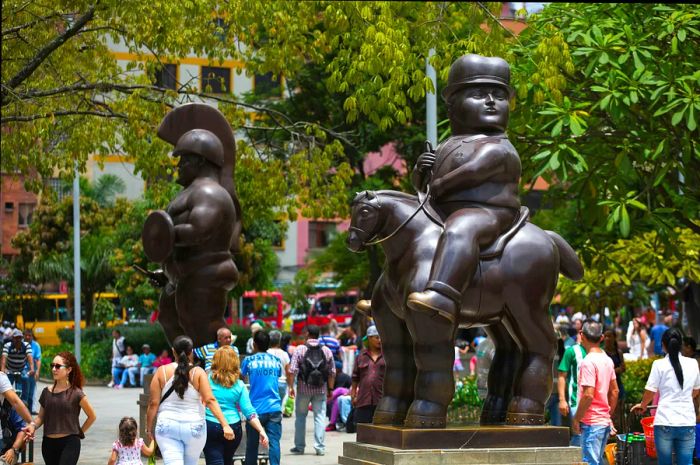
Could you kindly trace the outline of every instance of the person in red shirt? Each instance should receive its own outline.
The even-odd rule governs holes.
[[[156,359],[153,363],[153,367],[159,367],[163,365],[168,365],[172,363],[173,362],[167,349],[164,349],[161,353]]]
[[[360,423],[371,423],[377,405],[382,396],[385,370],[385,363],[381,347],[381,341],[376,326],[370,326],[367,330],[368,347],[362,351],[355,361],[352,377],[351,396],[352,403],[355,409],[355,422]]]
[[[603,329],[600,323],[590,319],[583,323],[581,343],[586,351],[586,356],[579,365],[578,384],[578,408],[572,423],[573,434],[581,434],[582,461],[591,465],[598,465],[602,464],[605,446],[612,429],[614,435],[611,419],[617,404],[619,390],[618,389],[613,361],[599,346],[603,337]]]

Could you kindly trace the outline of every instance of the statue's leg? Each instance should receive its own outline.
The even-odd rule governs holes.
[[[455,322],[458,318],[463,290],[469,287],[474,276],[478,264],[480,248],[492,242],[512,223],[513,213],[506,209],[487,209],[475,207],[462,207],[448,204],[442,208],[450,214],[445,222],[445,229],[438,242],[434,257],[429,279],[424,292],[411,293],[408,297],[408,305],[411,309],[432,315],[436,314],[450,322]]]
[[[408,328],[413,338],[414,353],[417,369],[414,399],[409,409],[404,425],[408,427],[419,428],[444,428],[446,425],[447,409],[453,397],[454,391],[454,379],[452,371],[454,360],[454,340],[457,326],[440,317],[434,317],[422,312],[412,312],[407,317]]]
[[[540,305],[528,306],[524,300],[521,307],[509,307],[512,317],[508,317],[507,324],[509,329],[519,342],[522,350],[522,363],[517,373],[513,387],[513,397],[508,408],[506,423],[514,425],[539,425],[544,424],[544,410],[552,388],[552,366],[556,345],[556,337],[547,310]]]
[[[482,409],[480,423],[484,425],[501,424],[505,423],[508,408],[512,395],[513,380],[519,364],[521,354],[517,344],[503,324],[499,323],[484,328],[488,336],[494,343],[496,350],[490,366],[488,377],[488,393]]]
[[[227,299],[227,290],[220,287],[211,287],[199,285],[194,285],[193,280],[185,280],[178,285],[177,300],[177,307],[180,326],[186,330],[186,334],[192,338],[195,347],[199,347],[216,341],[216,331],[227,324],[223,317]]]
[[[414,384],[416,373],[416,366],[412,355],[413,345],[411,337],[405,322],[394,314],[383,297],[376,291],[372,301],[372,313],[377,327],[381,335],[382,352],[386,365],[383,386],[383,395],[376,408],[373,419],[373,424],[385,424],[402,425],[404,421],[408,408],[413,399],[414,393]]]
[[[176,301],[176,292],[174,286],[169,283],[163,288],[160,296],[159,303],[158,321],[161,325],[164,331],[167,340],[171,344],[176,337],[185,334],[184,329],[180,326],[177,312]]]

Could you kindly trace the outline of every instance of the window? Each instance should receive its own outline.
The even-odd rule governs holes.
[[[203,66],[201,69],[201,88],[203,92],[214,93],[227,93],[231,91],[231,69],[222,67],[213,67]]]
[[[45,185],[51,189],[55,192],[57,201],[60,202],[67,196],[72,195],[72,190],[69,185],[65,183],[59,178],[50,178],[45,181]]]
[[[273,72],[269,72],[262,75],[255,75],[254,80],[254,92],[256,95],[279,96],[281,95],[281,86],[279,80],[273,80]]]
[[[329,222],[317,222],[311,221],[309,224],[309,248],[320,248],[327,247],[335,234],[336,230],[336,224]]]
[[[14,210],[14,206],[13,202],[5,202],[4,209],[5,209],[5,213],[12,213]]]
[[[18,227],[27,227],[31,224],[33,215],[33,211],[35,207],[35,204],[21,203],[20,202],[18,210],[19,215],[18,218]]]
[[[164,64],[160,69],[156,71],[155,81],[155,85],[159,87],[177,90],[177,64]]]

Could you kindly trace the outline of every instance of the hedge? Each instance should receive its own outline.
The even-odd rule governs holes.
[[[112,329],[119,329],[125,340],[126,344],[131,346],[137,354],[141,353],[142,344],[149,344],[153,353],[157,355],[164,349],[171,349],[159,324],[127,324],[112,328],[98,327],[89,327],[81,330],[81,367],[85,377],[89,380],[110,380],[111,373]],[[53,358],[57,353],[65,350],[74,352],[74,333],[72,329],[61,329],[58,333],[62,345],[43,348],[42,359],[42,376],[51,377],[49,366]],[[235,344],[241,354],[245,354],[246,344],[251,335],[251,331],[247,328],[234,325],[230,327],[233,335],[237,336]]]

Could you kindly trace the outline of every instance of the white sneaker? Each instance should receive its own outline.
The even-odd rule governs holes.
[[[112,388],[114,385],[114,383],[112,379],[108,384],[107,387]]]

